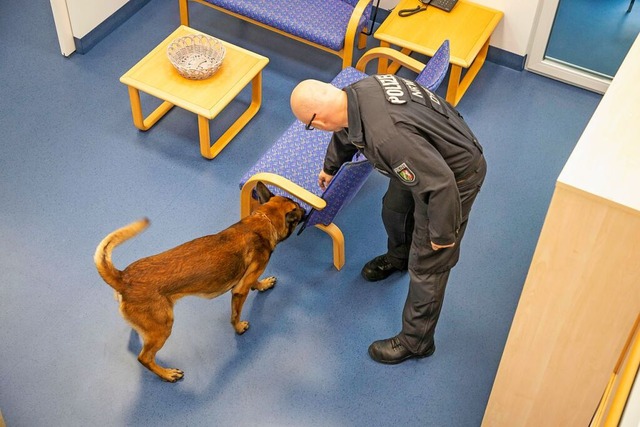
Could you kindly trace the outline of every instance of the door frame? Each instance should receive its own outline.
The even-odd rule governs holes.
[[[600,93],[604,93],[609,86],[611,79],[580,67],[559,61],[545,58],[545,53],[555,18],[558,5],[560,0],[541,0],[538,6],[537,16],[534,25],[530,45],[528,50],[529,54],[526,59],[525,68],[530,71],[540,74],[580,87]]]
[[[70,56],[76,49],[68,8],[66,0],[50,0],[53,16],[61,52],[63,56]]]

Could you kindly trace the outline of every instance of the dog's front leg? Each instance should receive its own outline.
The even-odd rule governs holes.
[[[257,290],[261,292],[265,291],[272,288],[275,284],[276,284],[277,280],[275,276],[270,276],[256,282],[252,287],[253,290]]]
[[[246,299],[248,293],[248,289],[242,285],[239,290],[237,286],[232,292],[232,304],[231,323],[235,330],[237,334],[243,334],[249,327],[249,322],[240,320],[243,305]]]
[[[232,298],[231,323],[237,334],[243,334],[249,327],[249,322],[240,319],[243,305],[250,290],[257,285],[259,276],[264,272],[264,268],[266,265],[266,261],[257,260],[250,265],[242,279],[238,283],[232,290]]]

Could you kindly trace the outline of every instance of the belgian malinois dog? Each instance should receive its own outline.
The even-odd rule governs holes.
[[[161,349],[171,333],[174,318],[173,307],[177,299],[190,295],[212,299],[232,289],[231,308],[231,323],[237,334],[243,334],[249,327],[249,322],[241,320],[242,307],[250,290],[266,291],[276,284],[276,277],[269,277],[259,280],[276,245],[290,236],[305,214],[299,204],[286,197],[274,196],[264,184],[259,182],[255,188],[260,203],[250,215],[219,233],[198,238],[161,253],[135,261],[122,271],[113,266],[111,258],[112,250],[121,243],[135,236],[148,227],[150,221],[145,218],[112,232],[101,241],[96,250],[94,260],[100,275],[115,291],[120,304],[120,312],[142,338],[143,346],[138,358],[139,362],[165,381],[174,382],[183,378],[184,374],[181,370],[159,366],[155,360],[156,353]]]

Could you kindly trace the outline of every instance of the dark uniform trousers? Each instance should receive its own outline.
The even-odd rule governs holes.
[[[388,247],[387,258],[396,268],[409,270],[410,282],[408,294],[403,311],[403,323],[402,330],[398,337],[403,345],[415,354],[423,354],[433,346],[435,329],[441,310],[450,270],[458,260],[461,242],[463,238],[471,208],[484,180],[486,172],[486,164],[482,156],[474,166],[471,174],[458,182],[462,219],[455,246],[434,251],[431,246],[430,239],[426,238],[424,230],[428,228],[428,224],[414,224],[414,201],[411,191],[398,180],[391,177],[387,191],[383,199],[382,218],[388,237]]]

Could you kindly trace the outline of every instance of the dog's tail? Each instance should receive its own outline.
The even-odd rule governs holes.
[[[135,236],[147,228],[149,224],[148,218],[143,218],[126,226],[114,231],[108,235],[101,241],[96,250],[94,257],[94,261],[98,271],[103,280],[118,292],[122,293],[124,286],[121,279],[122,272],[114,267],[111,255],[114,248],[125,241]]]

